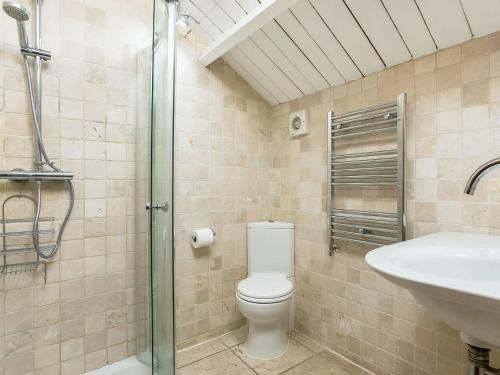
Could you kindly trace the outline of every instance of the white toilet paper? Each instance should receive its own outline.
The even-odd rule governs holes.
[[[204,247],[212,245],[214,242],[214,233],[212,229],[210,228],[203,228],[201,229],[196,229],[192,230],[191,237],[191,242],[193,247],[196,248]]]

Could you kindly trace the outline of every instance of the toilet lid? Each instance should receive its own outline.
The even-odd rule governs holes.
[[[291,281],[287,279],[285,274],[256,273],[243,280],[238,285],[238,291],[241,295],[256,299],[272,299],[282,297],[290,294],[293,290],[293,285]]]

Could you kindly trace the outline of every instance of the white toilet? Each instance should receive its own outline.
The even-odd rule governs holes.
[[[292,299],[294,288],[292,281],[294,274],[294,225],[290,223],[267,221],[265,222],[247,223],[248,271],[248,277],[239,283],[236,294],[237,303],[241,313],[248,319],[249,331],[246,346],[247,355],[261,359],[270,359],[280,356],[286,352],[288,344],[289,316],[291,312]]]

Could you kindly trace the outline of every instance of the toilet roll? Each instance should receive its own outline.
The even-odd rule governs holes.
[[[210,228],[204,228],[200,229],[196,229],[192,230],[191,239],[192,246],[195,248],[199,248],[209,246],[213,244],[214,242],[214,231]]]

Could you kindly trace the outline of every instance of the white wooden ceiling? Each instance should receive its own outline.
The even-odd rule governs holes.
[[[293,6],[223,55],[224,60],[272,105],[284,102],[356,79],[361,77],[456,44],[500,30],[500,0],[299,0]],[[201,22],[193,30],[209,42],[214,41],[260,4],[259,0],[183,0],[180,7]]]

